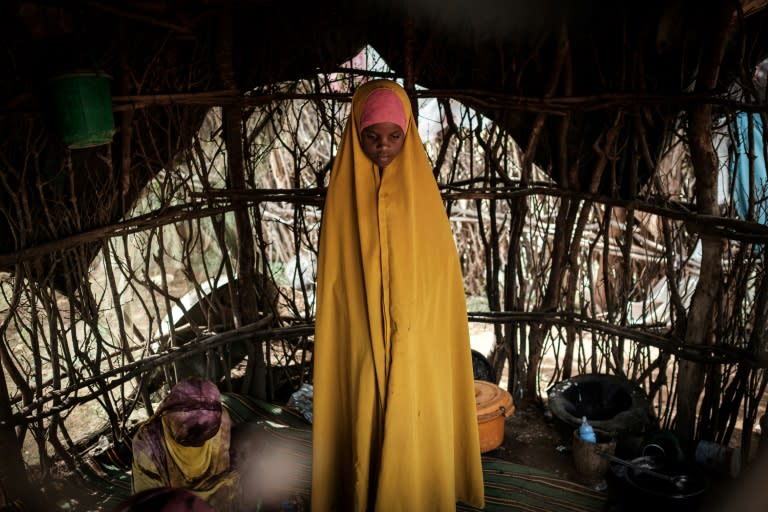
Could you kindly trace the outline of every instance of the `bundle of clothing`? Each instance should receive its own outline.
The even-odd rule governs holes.
[[[214,383],[198,377],[190,377],[178,383],[161,403],[155,413],[139,427],[133,439],[132,485],[135,495],[149,489],[164,488],[181,488],[192,492],[219,512],[238,510],[240,497],[239,474],[230,462],[231,419],[222,404],[220,391]]]

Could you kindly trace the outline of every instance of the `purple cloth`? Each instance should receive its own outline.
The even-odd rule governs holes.
[[[196,377],[190,377],[178,383],[160,405],[155,416],[164,416],[174,438],[178,443],[187,446],[200,446],[217,433],[221,423],[222,408],[220,391],[215,384],[207,380]]]
[[[179,488],[161,487],[162,488],[149,489],[138,493],[132,496],[118,506],[113,512],[215,512],[214,508],[201,498],[186,489]]]

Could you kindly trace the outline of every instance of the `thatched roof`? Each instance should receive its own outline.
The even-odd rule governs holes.
[[[388,2],[279,2],[255,0],[124,1],[119,3],[84,0],[71,2],[18,0],[4,4],[3,27],[2,103],[5,111],[4,136],[18,135],[31,115],[51,124],[46,104],[48,79],[60,72],[97,67],[111,75],[118,131],[111,152],[111,162],[89,150],[72,153],[82,222],[54,234],[36,228],[45,222],[39,194],[30,193],[28,230],[3,217],[0,223],[0,254],[9,254],[120,220],[147,181],[167,163],[148,160],[135,150],[141,134],[125,137],[126,117],[134,115],[129,106],[163,103],[205,103],[204,93],[216,93],[210,103],[238,103],[248,91],[259,88],[252,101],[274,84],[332,71],[370,43],[407,83],[427,87],[435,94],[457,98],[497,121],[513,135],[534,161],[569,188],[590,190],[590,170],[602,156],[592,148],[619,116],[627,116],[620,135],[628,140],[640,129],[647,144],[642,153],[655,158],[668,138],[670,125],[694,98],[724,92],[768,54],[765,0],[745,1],[740,11],[727,2],[586,0],[525,2],[504,0]],[[630,198],[643,184],[654,161],[621,157],[603,178],[598,191]],[[3,166],[14,170],[0,194],[4,204],[12,204],[17,187],[35,187],[25,170],[29,152],[15,146],[7,151]],[[190,110],[178,133],[162,134],[171,155],[189,139],[182,135],[202,123],[202,111]],[[718,51],[721,38],[727,39],[714,83],[696,83],[697,74]],[[40,168],[61,160],[62,149],[53,132],[46,129],[42,133],[50,138]],[[50,196],[67,195],[68,184],[48,184]],[[7,268],[16,260],[5,258],[0,268]],[[538,137],[535,147],[527,147],[530,138]],[[575,170],[579,177],[567,179]]]

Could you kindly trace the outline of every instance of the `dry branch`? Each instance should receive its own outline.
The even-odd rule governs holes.
[[[126,382],[161,366],[237,341],[263,342],[275,339],[290,339],[309,335],[314,332],[314,325],[301,324],[288,327],[266,329],[262,328],[273,320],[269,317],[248,325],[177,347],[170,348],[164,353],[148,356],[143,359],[83,380],[65,388],[39,397],[37,401],[27,404],[13,415],[11,422],[15,425],[22,425],[36,421],[70,409],[76,405],[88,402],[108,391],[116,388]],[[90,386],[98,386],[97,391],[73,397],[68,396]],[[43,409],[44,405],[53,400],[57,400],[57,406]]]

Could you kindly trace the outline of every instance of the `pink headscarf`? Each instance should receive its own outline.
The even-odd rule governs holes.
[[[380,88],[372,91],[366,99],[362,109],[360,121],[360,131],[371,125],[384,122],[390,122],[398,125],[406,133],[406,118],[403,105],[395,92],[387,88]]]

